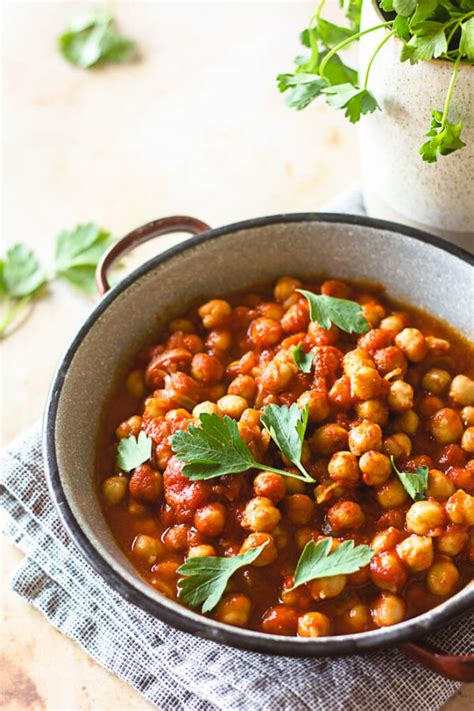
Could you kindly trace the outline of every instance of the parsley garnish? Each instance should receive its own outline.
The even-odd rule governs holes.
[[[354,540],[346,540],[332,552],[330,552],[334,540],[330,537],[317,542],[309,541],[306,545],[299,559],[295,572],[293,589],[309,581],[325,577],[354,573],[369,563],[374,555],[374,551],[368,545],[361,545],[355,546]]]
[[[332,324],[349,333],[365,333],[370,330],[370,326],[365,318],[362,314],[362,309],[361,305],[353,301],[324,295],[317,295],[308,291],[297,289],[298,292],[304,295],[309,304],[311,321],[316,321],[324,329],[329,330]]]
[[[295,402],[289,407],[286,405],[279,406],[272,404],[265,407],[261,417],[261,421],[280,450],[302,473],[304,481],[314,482],[301,463],[301,459],[303,443],[308,421],[308,406],[304,406],[301,410]]]
[[[54,263],[56,274],[67,279],[72,284],[87,292],[95,292],[95,273],[97,265],[103,254],[114,241],[110,233],[93,223],[88,223],[83,225],[78,225],[72,230],[64,230],[57,236]]]
[[[183,474],[191,480],[209,479],[228,474],[244,472],[252,468],[268,471],[309,482],[315,482],[304,469],[301,464],[295,465],[303,472],[303,476],[265,465],[256,461],[240,435],[236,421],[226,415],[222,419],[216,414],[202,413],[199,417],[201,426],[189,425],[187,430],[180,430],[170,437],[171,446],[178,458],[185,463]],[[291,418],[283,412],[279,417],[273,413],[267,416],[268,426],[264,422],[264,414],[261,419],[264,426],[272,427],[271,436],[275,438],[281,435],[279,424],[283,427],[294,427],[296,432],[287,432],[285,441],[281,438],[286,450],[292,453],[291,461],[295,460],[298,450],[297,440],[301,437],[301,447],[304,434],[302,418],[293,411]],[[263,409],[267,413],[269,407],[274,407],[278,410],[284,409],[273,406],[269,406]],[[292,447],[286,446],[291,441]]]
[[[296,347],[293,352],[293,359],[299,370],[305,373],[309,373],[311,371],[312,363],[315,355],[311,353],[307,353],[304,351],[301,342]]]
[[[140,431],[137,438],[133,435],[120,439],[117,452],[117,464],[119,468],[125,471],[130,471],[147,461],[151,458],[152,446],[152,441],[144,431]]]
[[[226,558],[215,556],[189,558],[186,562],[177,569],[178,574],[186,576],[178,581],[179,597],[180,601],[192,607],[197,607],[202,603],[201,613],[210,612],[218,603],[224,592],[231,576],[239,569],[254,562],[267,544],[266,542],[256,548],[251,549],[245,553]]]
[[[116,29],[113,17],[107,10],[96,10],[84,15],[73,18],[69,21],[67,29],[59,38],[59,49],[65,59],[74,65],[83,68],[89,68],[101,62],[107,62],[116,64],[125,62],[135,53],[135,42],[121,36]]]
[[[390,456],[392,466],[406,491],[414,501],[419,501],[425,499],[425,493],[428,488],[428,478],[429,468],[425,465],[416,467],[415,472],[402,472],[398,470],[393,456]]]
[[[5,303],[5,307],[2,320],[0,322],[0,335],[1,337],[8,327],[20,314],[32,298],[43,286],[46,282],[46,277],[32,251],[22,244],[16,244],[7,251],[5,258],[0,260],[0,296]]]

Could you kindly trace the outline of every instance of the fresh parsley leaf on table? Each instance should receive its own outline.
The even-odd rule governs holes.
[[[95,292],[95,270],[104,252],[110,247],[114,240],[110,233],[102,229],[94,223],[88,223],[83,225],[78,225],[74,230],[64,230],[57,236],[54,260],[55,271],[57,275],[63,277],[76,286],[88,292]]]
[[[334,324],[342,330],[349,333],[364,333],[368,332],[370,328],[368,322],[362,314],[362,309],[361,305],[354,301],[323,295],[317,295],[311,292],[305,290],[297,289],[307,300],[310,308],[310,317],[311,321],[316,322],[323,328],[327,330],[331,329],[331,324]]]
[[[129,39],[122,37],[117,30],[112,14],[106,10],[96,10],[84,15],[73,18],[69,21],[67,29],[59,38],[59,49],[67,61],[76,66],[83,68],[88,68],[101,62],[122,63],[129,59],[135,51],[136,47],[135,43]]]
[[[429,468],[425,465],[416,467],[415,472],[401,472],[397,467],[393,456],[391,456],[391,460],[392,466],[406,491],[414,501],[419,501],[425,499],[425,493],[428,488],[428,478]]]
[[[309,541],[306,545],[299,559],[295,572],[293,589],[312,580],[331,576],[354,573],[369,563],[374,555],[374,551],[368,545],[361,545],[355,546],[354,540],[347,540],[330,553],[333,542],[331,537],[317,542]]]
[[[210,612],[218,603],[223,594],[232,575],[241,568],[254,562],[267,544],[266,542],[261,545],[244,553],[226,558],[216,556],[198,557],[190,558],[176,570],[178,574],[186,576],[178,581],[179,597],[180,601],[192,607],[197,607],[202,604],[202,613]]]
[[[0,296],[5,303],[5,307],[2,319],[0,323],[0,336],[2,336],[6,329],[23,310],[31,299],[46,283],[46,277],[32,251],[22,244],[16,244],[7,251],[4,259],[0,260]]]
[[[236,421],[226,415],[222,419],[216,414],[202,413],[199,417],[201,426],[189,425],[188,429],[176,432],[170,439],[172,449],[179,459],[185,463],[182,474],[192,480],[210,479],[227,474],[244,472],[252,468],[273,472],[286,476],[310,482],[315,482],[299,464],[298,468],[304,472],[302,476],[271,467],[256,461],[240,435]],[[277,406],[269,406],[263,409],[262,422],[266,427],[263,418],[267,412],[269,426],[278,430],[277,437],[281,434],[279,424],[299,429],[295,432],[286,432],[285,448],[290,441],[292,457],[296,458],[299,446],[297,441],[301,436],[301,447],[304,435],[302,419],[294,414],[289,418],[283,413],[280,418],[274,413],[268,415],[268,408]],[[299,412],[299,408],[294,405]]]
[[[314,353],[307,353],[304,351],[301,342],[295,348],[293,352],[293,359],[299,370],[305,373],[309,373],[311,370],[312,364],[314,357]]]
[[[131,435],[129,437],[120,439],[117,454],[117,464],[120,469],[128,472],[146,462],[151,458],[152,448],[152,441],[143,430],[139,432],[138,437]]]

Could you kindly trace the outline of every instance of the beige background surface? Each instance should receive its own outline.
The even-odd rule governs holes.
[[[68,16],[88,3],[2,2],[3,74],[3,248],[19,240],[31,246],[49,269],[54,237],[60,229],[93,219],[118,235],[154,218],[175,213],[195,215],[215,226],[248,217],[279,212],[313,210],[358,177],[355,129],[339,114],[320,104],[300,113],[288,110],[275,88],[274,75],[291,67],[291,59],[297,51],[297,34],[306,24],[312,5],[308,2],[174,3],[113,3],[123,30],[140,43],[141,59],[127,66],[83,72],[66,64],[55,49],[55,42]],[[139,695],[93,662],[79,647],[55,631],[41,616],[9,592],[8,579],[21,555],[1,539],[2,650],[0,658],[0,707],[7,711],[152,709]],[[2,422],[1,435],[4,445],[41,417],[45,396],[56,365],[66,345],[96,301],[56,282],[33,306],[24,321],[1,345]],[[453,711],[465,711],[472,705],[473,695],[464,690],[446,707]],[[129,260],[128,267],[164,246],[162,241]],[[327,0],[331,14],[338,13],[336,0]]]

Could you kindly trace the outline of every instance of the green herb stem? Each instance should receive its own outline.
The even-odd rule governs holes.
[[[321,63],[319,70],[319,75],[324,78],[324,71],[327,64],[332,57],[339,51],[344,48],[349,44],[357,40],[361,37],[369,33],[388,26],[392,24],[391,22],[385,22],[371,28],[362,31],[344,40],[331,50],[324,58]]]
[[[316,481],[306,472],[302,466],[298,467],[302,472],[302,476],[290,472],[255,462],[252,466],[263,471],[267,471],[288,477],[300,480],[309,483],[316,483]]]
[[[379,52],[385,44],[387,42],[396,34],[396,30],[392,30],[378,45],[373,54],[368,64],[365,77],[364,86],[364,90],[366,90],[368,85],[369,76],[373,62],[374,62],[375,58]]]
[[[1,338],[8,327],[18,316],[24,309],[32,298],[32,294],[31,294],[24,297],[20,300],[14,305],[10,299],[7,300],[5,311],[3,318],[0,322],[0,336]]]
[[[313,20],[317,20],[319,19],[323,8],[326,2],[326,0],[321,0],[317,8],[316,12],[313,17]]]
[[[454,67],[453,72],[449,86],[448,91],[445,102],[441,123],[443,128],[445,127],[447,120],[449,109],[450,104],[458,71],[461,59],[461,55],[459,51]]]

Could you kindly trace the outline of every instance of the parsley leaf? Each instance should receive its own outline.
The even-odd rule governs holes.
[[[344,575],[353,573],[370,563],[375,553],[368,545],[355,545],[354,540],[346,540],[332,552],[330,552],[333,542],[331,537],[318,542],[308,541],[299,559],[295,572],[295,581],[292,590],[300,585],[316,579],[338,575]]]
[[[424,21],[412,28],[414,35],[407,44],[413,48],[413,57],[418,60],[423,61],[427,61],[438,57],[442,54],[447,51],[447,42],[444,25],[442,23],[430,21]]]
[[[57,275],[65,278],[74,285],[88,292],[93,292],[95,288],[95,273],[96,267],[104,252],[110,247],[114,240],[110,233],[102,229],[92,222],[82,225],[78,225],[74,230],[64,230],[57,236],[54,260],[55,271]]]
[[[464,147],[466,144],[461,140],[462,124],[462,120],[455,124],[445,120],[443,123],[443,112],[434,110],[432,113],[431,129],[425,135],[430,139],[421,146],[419,151],[424,161],[431,163],[436,162],[438,153],[443,156],[448,155],[453,152]]]
[[[303,472],[302,476],[271,467],[256,461],[245,442],[241,438],[236,421],[226,415],[222,419],[216,414],[202,413],[199,417],[201,426],[189,425],[187,430],[180,430],[170,437],[170,441],[173,451],[181,461],[185,463],[183,474],[191,480],[198,480],[209,479],[228,474],[245,472],[252,468],[256,468],[265,471],[270,471],[289,477],[311,482],[315,481],[305,472],[300,463],[299,468]],[[301,420],[294,417],[294,412],[292,418],[287,418],[286,423],[289,428],[297,428],[297,433],[287,432],[286,436],[293,444],[295,437],[303,439],[305,431],[301,434]],[[264,415],[271,406],[277,410],[283,409],[273,405],[264,408]],[[278,416],[270,415],[271,421]],[[295,446],[293,453],[297,451]],[[299,413],[299,408],[295,405]]]
[[[83,68],[88,68],[100,62],[122,63],[129,59],[135,51],[135,43],[128,39],[121,37],[116,29],[112,14],[105,10],[96,10],[96,11],[74,18],[68,24],[67,31],[59,37],[59,47],[60,51],[67,61],[76,66]]]
[[[289,407],[286,405],[278,406],[272,404],[264,407],[261,422],[281,451],[301,472],[305,481],[314,482],[301,463],[301,458],[303,443],[308,421],[308,406],[300,409],[295,402]]]
[[[12,299],[16,299],[32,295],[40,289],[46,282],[46,277],[32,251],[23,244],[16,244],[7,251],[6,256],[2,263],[1,291]]]
[[[117,454],[117,464],[119,468],[125,471],[130,471],[147,461],[151,458],[152,448],[152,441],[143,430],[139,432],[137,439],[134,435],[120,439]]]
[[[332,324],[334,324],[344,331],[350,333],[367,333],[371,328],[362,313],[362,309],[361,305],[354,301],[323,295],[317,295],[308,291],[297,289],[298,292],[304,295],[309,304],[311,321],[315,321],[326,330],[330,329]]]
[[[467,57],[471,62],[474,62],[474,17],[465,22],[461,24],[461,36],[459,48],[460,54]]]
[[[373,94],[367,89],[362,89],[349,83],[326,87],[322,92],[326,95],[326,100],[327,104],[339,109],[345,109],[345,116],[349,119],[351,123],[355,123],[360,120],[362,114],[371,113],[380,108]]]
[[[402,472],[398,470],[393,456],[390,456],[391,460],[392,466],[406,491],[414,501],[419,501],[425,499],[425,493],[428,488],[428,478],[429,468],[425,465],[416,467],[416,472]]]
[[[197,607],[202,604],[201,613],[210,612],[218,603],[223,594],[232,575],[241,568],[254,562],[268,543],[265,543],[244,553],[226,558],[216,556],[198,557],[190,558],[176,570],[178,574],[186,576],[178,581],[179,601],[192,607]]]
[[[413,13],[415,9],[417,4],[417,0],[393,0],[393,9],[398,15],[408,17]]]
[[[312,363],[315,356],[311,353],[307,353],[304,351],[301,343],[299,343],[293,351],[293,359],[299,370],[305,373],[309,373],[311,371]]]
[[[308,106],[321,92],[327,85],[326,81],[313,74],[301,73],[299,74],[282,74],[278,75],[277,79],[280,91],[285,92],[288,88],[290,90],[286,98],[286,102],[289,107],[301,110]]]

